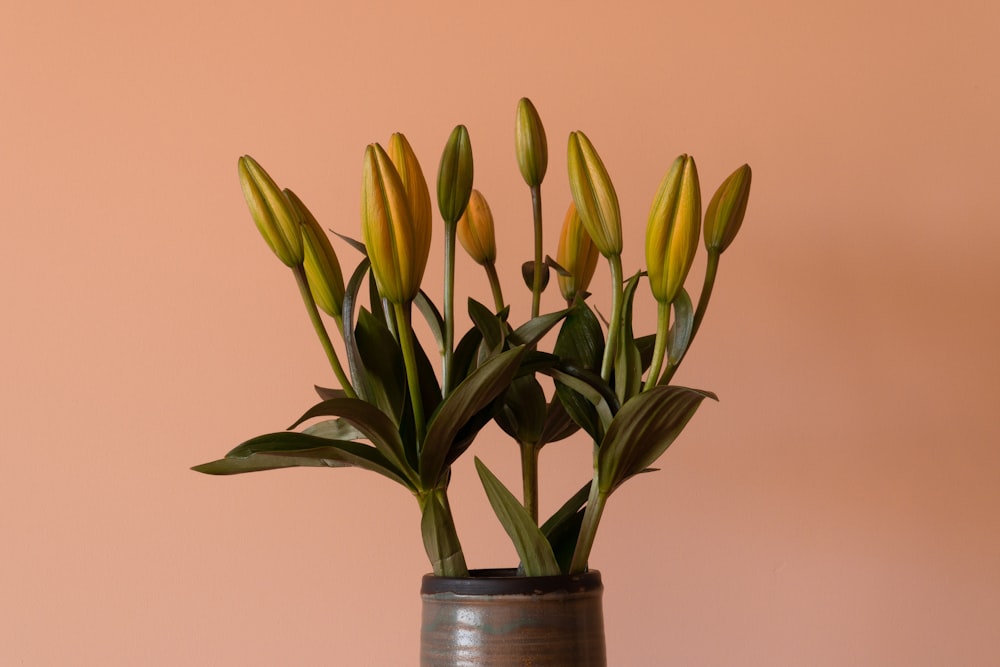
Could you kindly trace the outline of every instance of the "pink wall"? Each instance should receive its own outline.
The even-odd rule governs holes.
[[[501,270],[519,318],[527,308],[526,292],[514,288],[515,266],[528,257],[529,202],[513,161],[512,126],[516,99],[531,96],[547,124],[553,157],[545,192],[550,253],[568,197],[564,161],[566,132],[587,130],[616,180],[627,227],[626,268],[639,266],[645,217],[656,185],[676,153],[692,152],[707,191],[744,160],[754,167],[754,191],[744,231],[724,261],[716,298],[700,339],[677,381],[715,390],[723,400],[704,408],[655,474],[636,480],[612,500],[592,563],[605,573],[608,648],[612,665],[992,665],[1000,663],[1000,429],[997,425],[1000,227],[997,212],[1000,12],[992,2],[539,3],[392,3],[376,0],[344,8],[332,3],[7,3],[0,12],[0,178],[5,232],[0,247],[2,458],[0,491],[0,665],[414,665],[423,557],[414,502],[395,486],[355,471],[289,471],[215,480],[186,470],[252,435],[285,426],[311,401],[311,384],[331,382],[287,271],[272,258],[248,219],[236,180],[236,156],[250,152],[309,203],[323,223],[355,236],[363,145],[404,130],[432,175],[447,132],[459,121],[469,125],[478,177],[501,227]],[[471,458],[459,464],[453,497],[471,563],[509,566],[514,558],[473,477]],[[587,444],[579,441],[543,452],[543,506],[552,509],[587,474]],[[490,430],[473,449],[510,482],[515,476],[515,451]],[[462,256],[460,297],[488,294],[478,271]],[[440,284],[440,262],[432,260],[428,286]]]

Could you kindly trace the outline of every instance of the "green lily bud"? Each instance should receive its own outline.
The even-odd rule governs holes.
[[[542,123],[537,110],[529,99],[525,97],[520,100],[517,107],[515,130],[515,141],[516,155],[520,171],[526,183],[532,187],[538,187],[542,182],[546,173],[548,156],[546,137]]]
[[[619,206],[617,196],[610,178],[604,165],[589,139],[580,131],[570,133],[568,145],[568,160],[569,182],[573,199],[583,224],[594,243],[603,256],[608,257],[620,255],[622,251],[622,236]]]
[[[421,168],[415,154],[405,136],[400,133],[394,133],[390,139],[388,153],[399,175],[407,195],[415,239],[417,257],[423,259],[424,264],[414,268],[422,277],[431,245],[432,227],[431,202],[428,188]]]
[[[313,215],[297,195],[289,189],[283,190],[299,218],[304,254],[303,264],[309,286],[316,305],[339,322],[342,317],[342,306],[345,288],[341,267],[327,235]]]
[[[473,157],[468,132],[464,125],[457,125],[452,132],[442,155],[437,182],[437,196],[440,213],[447,224],[456,224],[467,206],[471,194],[473,179]]]
[[[681,155],[674,162],[662,182],[654,199],[649,218],[646,237],[646,256],[648,275],[652,292],[658,302],[668,304],[672,302],[682,287],[692,264],[698,246],[701,209],[700,188],[694,159],[687,155]]]
[[[426,257],[418,257],[416,253],[416,242],[405,189],[392,161],[379,144],[372,144],[367,147],[364,159],[361,214],[362,218],[362,234],[371,264],[372,271],[381,294],[392,303],[401,304],[411,302],[418,292],[422,275],[417,269],[426,265]]]
[[[458,222],[457,235],[462,246],[474,261],[481,265],[494,264],[496,259],[496,249],[493,216],[486,200],[478,190],[473,189],[466,209]]]
[[[251,156],[242,156],[238,162],[238,171],[243,194],[255,223],[268,245],[275,254],[286,266],[294,267],[302,264],[304,258],[298,219],[285,195],[261,166]]]
[[[710,252],[714,251],[721,254],[731,244],[741,227],[748,202],[752,175],[750,165],[744,164],[732,173],[720,186],[711,199],[706,211],[704,230],[705,245]]]
[[[595,272],[600,253],[582,224],[575,205],[571,202],[568,209],[561,232],[557,252],[557,263],[571,275],[558,274],[558,280],[561,293],[567,302],[572,303],[578,293],[585,292]]]

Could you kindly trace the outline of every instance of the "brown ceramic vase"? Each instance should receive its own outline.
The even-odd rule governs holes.
[[[546,577],[517,577],[514,570],[474,570],[469,578],[450,578],[427,575],[423,578],[422,597],[421,667],[606,667],[602,603],[603,587],[599,571],[591,571],[583,574]]]

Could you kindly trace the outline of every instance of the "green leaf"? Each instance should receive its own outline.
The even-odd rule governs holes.
[[[596,442],[600,442],[617,409],[617,399],[597,373],[565,367],[548,372],[556,382],[557,395],[568,413]]]
[[[376,449],[399,470],[408,471],[409,467],[404,450],[404,446],[396,424],[383,412],[373,404],[357,399],[345,398],[324,401],[312,407],[289,428],[294,428],[306,420],[321,416],[338,416],[357,428],[374,444]]]
[[[497,422],[506,433],[520,443],[538,444],[545,424],[547,401],[541,386],[532,375],[514,379],[504,396],[502,408],[496,418]]]
[[[302,433],[335,440],[358,440],[366,437],[362,432],[345,420],[337,419],[332,419],[316,423],[302,430]]]
[[[529,347],[534,347],[543,336],[547,333],[561,320],[569,313],[571,309],[564,309],[564,310],[549,314],[539,316],[530,320],[516,329],[509,337],[509,339],[513,345],[525,345]]]
[[[420,479],[425,488],[433,488],[442,476],[450,450],[460,431],[472,417],[504,392],[513,380],[525,351],[525,347],[517,347],[489,359],[472,373],[445,398],[429,421],[420,457]]]
[[[367,257],[359,263],[345,288],[343,303],[343,335],[350,373],[356,391],[361,399],[368,399],[365,389],[367,383],[367,374],[354,334],[354,313],[361,284],[371,265]]]
[[[367,258],[367,248],[363,243],[352,238],[339,233],[331,229],[329,231],[344,241]]]
[[[314,389],[319,397],[324,400],[336,398],[343,398],[347,396],[346,392],[342,389],[336,388],[328,388],[314,385]]]
[[[449,386],[457,386],[474,369],[479,347],[483,339],[482,334],[478,328],[473,325],[460,340],[454,351],[452,365],[452,380]]]
[[[469,297],[468,302],[468,310],[470,318],[481,333],[490,356],[497,354],[503,347],[506,336],[506,325],[500,318],[484,305]]]
[[[566,316],[558,335],[553,351],[564,362],[582,370],[597,373],[601,366],[605,342],[601,325],[594,314],[586,303],[578,301]],[[556,387],[557,396],[568,415],[598,442],[603,435],[603,427],[592,402],[566,384],[557,382]]]
[[[432,564],[435,576],[458,577],[469,576],[462,549],[455,527],[446,490],[441,487],[417,496],[421,506],[421,532],[425,550]]]
[[[620,403],[624,404],[629,399],[639,393],[642,385],[642,372],[640,355],[634,339],[632,326],[634,297],[640,274],[636,273],[627,283],[623,293],[623,310],[619,340],[615,361],[614,382],[615,389]]]
[[[669,363],[677,365],[683,357],[690,343],[693,329],[694,315],[693,305],[690,297],[686,290],[682,287],[672,304],[674,312],[674,320],[668,334],[668,341],[667,346]]]
[[[551,545],[556,558],[562,572],[568,573],[577,542],[584,515],[583,508],[588,499],[592,482],[588,482],[542,525],[541,529]]]
[[[374,316],[364,309],[360,310],[355,333],[357,345],[366,373],[368,401],[376,404],[380,410],[390,416],[397,425],[402,414],[405,397],[405,383],[400,379],[405,377],[405,367],[402,354],[396,340],[387,327],[384,320]]]
[[[520,502],[477,457],[475,464],[490,503],[500,522],[511,539],[520,558],[525,576],[550,576],[560,574],[560,569],[551,546],[545,536]]]
[[[243,443],[228,453],[225,459],[198,466],[192,469],[210,474],[230,474],[296,466],[319,467],[357,467],[378,473],[412,490],[414,486],[393,464],[374,447],[361,443],[346,440],[338,441],[297,432],[285,431],[259,436]]]
[[[423,316],[429,327],[434,337],[438,347],[439,354],[443,355],[445,350],[444,331],[444,320],[437,308],[422,289],[420,290],[414,300],[414,304]]]
[[[657,386],[634,397],[623,405],[607,429],[598,453],[598,477],[602,494],[609,494],[629,477],[645,470],[663,454],[681,432],[706,397],[717,400],[713,393],[676,386]]]
[[[559,441],[571,436],[579,430],[580,426],[570,417],[558,395],[556,394],[548,404],[543,429],[539,441],[538,446]]]

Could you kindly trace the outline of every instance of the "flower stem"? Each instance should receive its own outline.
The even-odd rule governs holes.
[[[541,193],[540,185],[530,187],[531,194],[534,225],[534,268],[533,277],[531,318],[539,317],[540,305],[540,299],[542,288],[542,245],[543,241]]]
[[[410,307],[411,303],[405,304],[393,304],[395,311],[400,343],[403,354],[408,386],[414,419],[418,449],[422,446],[425,433],[425,420],[414,346],[414,336],[412,328]]]
[[[445,223],[445,245],[444,254],[445,266],[444,289],[444,352],[442,362],[442,393],[444,397],[448,396],[451,390],[452,361],[454,345],[454,292],[455,270],[455,254],[457,223]]]
[[[523,489],[523,504],[537,526],[539,516],[538,481],[538,463],[540,448],[531,443],[520,442],[521,454]]]
[[[702,289],[693,319],[691,332],[687,347],[682,355],[675,362],[669,362],[658,384],[665,385],[669,383],[694,340],[703,319],[709,303],[718,271],[720,253],[716,251],[708,254],[705,276]]]
[[[487,263],[484,267],[488,277],[493,295],[497,314],[503,309],[505,305],[502,293],[500,281],[494,263]]]
[[[656,385],[662,366],[669,337],[670,311],[670,303],[658,302],[658,321],[654,346],[654,351],[652,360],[644,387],[644,391],[652,388]]]
[[[613,255],[608,258],[611,270],[612,286],[612,310],[608,328],[608,337],[603,359],[601,375],[605,382],[609,380],[616,356],[619,334],[623,295],[623,273],[620,255]]]
[[[293,267],[293,272],[312,324],[342,389],[349,398],[358,398],[344,370],[321,317],[309,287],[305,271],[302,265]]]

